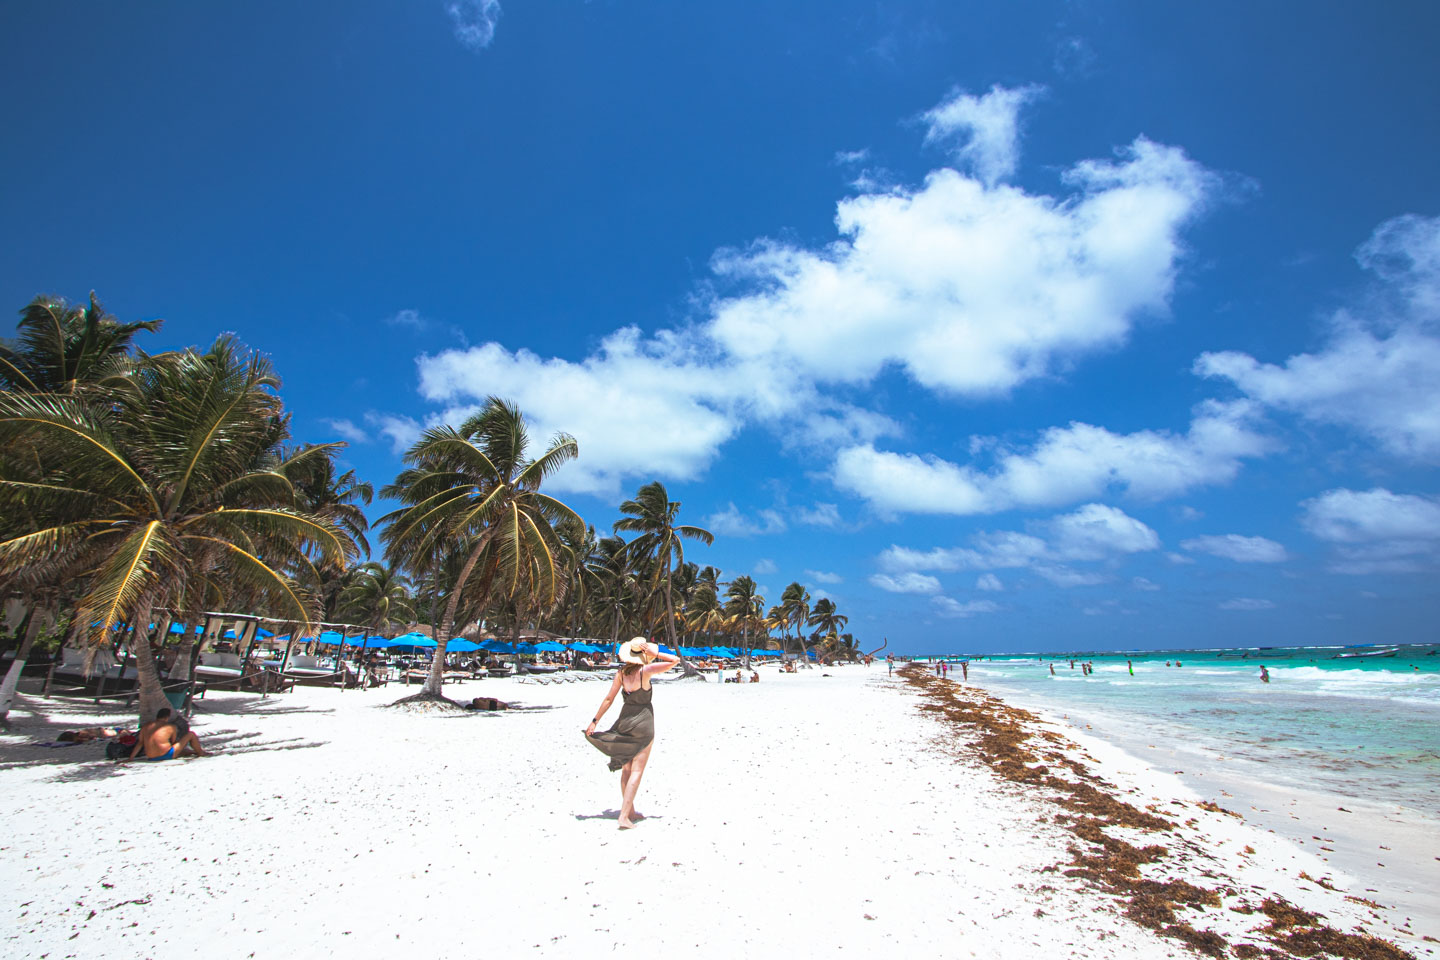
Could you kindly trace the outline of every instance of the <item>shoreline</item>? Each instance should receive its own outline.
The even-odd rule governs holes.
[[[658,739],[637,806],[649,817],[630,832],[615,830],[618,781],[579,733],[605,690],[597,681],[539,685],[496,679],[463,684],[458,696],[493,696],[531,708],[491,714],[429,716],[382,709],[404,690],[341,691],[309,687],[269,699],[224,693],[202,702],[193,726],[216,757],[121,767],[80,755],[88,746],[49,751],[25,741],[103,718],[91,705],[23,698],[14,727],[0,738],[0,791],[12,800],[11,829],[0,843],[0,914],[11,919],[4,941],[7,956],[314,957],[340,954],[359,960],[415,951],[583,956],[620,949],[641,957],[840,952],[993,957],[1180,958],[1195,954],[1122,916],[1111,898],[1053,868],[1072,841],[1048,802],[1023,785],[998,780],[923,704],[912,687],[879,666],[817,669],[743,685],[683,682],[657,683]],[[1323,862],[1275,835],[1196,807],[1176,782],[1100,743],[1076,742],[1065,755],[1102,765],[1106,777],[1197,818],[1184,837],[1184,853],[1202,870],[1255,846],[1246,881],[1339,921],[1363,921],[1384,934],[1365,908],[1296,878],[1296,865],[1319,877]],[[1417,958],[1431,945],[1406,941]],[[1234,915],[1249,928],[1266,918]]]
[[[1200,741],[1178,744],[1139,730],[1092,704],[1057,704],[1014,686],[980,677],[971,684],[1070,729],[1110,743],[1139,762],[1169,770],[1188,791],[1236,810],[1246,819],[1310,851],[1349,878],[1356,894],[1384,903],[1388,913],[1399,921],[1410,919],[1412,928],[1432,936],[1440,936],[1440,902],[1433,892],[1435,876],[1440,875],[1440,819],[1414,807],[1303,786],[1288,777],[1284,783],[1266,783],[1265,763],[1231,757],[1214,745]]]

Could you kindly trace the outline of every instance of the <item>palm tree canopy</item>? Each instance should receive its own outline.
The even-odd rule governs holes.
[[[124,364],[134,337],[141,331],[157,331],[163,322],[156,320],[124,324],[106,313],[92,291],[88,307],[72,306],[58,296],[38,296],[20,311],[19,335],[15,341],[0,342],[0,389],[42,393],[72,393],[82,384],[97,382],[116,373]]]

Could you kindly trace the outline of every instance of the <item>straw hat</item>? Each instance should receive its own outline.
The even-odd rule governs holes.
[[[617,650],[617,656],[621,663],[643,665],[654,659],[654,655],[650,648],[649,642],[643,637],[635,637],[629,641],[619,644]]]

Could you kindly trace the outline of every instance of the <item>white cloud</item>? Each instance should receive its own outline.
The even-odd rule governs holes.
[[[417,310],[406,308],[398,311],[384,320],[387,325],[408,327],[417,330],[427,329],[430,323]]]
[[[1193,552],[1204,553],[1242,563],[1277,563],[1287,560],[1285,548],[1279,543],[1263,537],[1228,534],[1224,535],[1209,535],[1183,540],[1180,545],[1183,549]]]
[[[902,593],[938,593],[942,587],[936,577],[910,572],[896,575],[876,574],[868,578],[871,584],[889,592]]]
[[[1188,565],[1196,562],[1193,558],[1180,553],[1168,552],[1165,555],[1166,559],[1173,564],[1180,565]]]
[[[793,516],[795,521],[802,524],[824,527],[837,527],[842,523],[837,504],[829,503],[817,503],[812,507],[808,508],[802,507],[795,510]]]
[[[863,148],[858,150],[848,151],[837,151],[834,155],[835,163],[842,165],[850,165],[864,163],[870,158],[870,152],[868,148]]]
[[[490,46],[494,38],[497,24],[502,12],[499,0],[451,0],[445,8],[451,19],[456,39],[467,48],[477,52]]]
[[[1111,579],[1106,573],[1074,570],[1070,563],[1094,561],[1158,549],[1161,541],[1151,528],[1113,507],[1090,503],[1073,512],[1031,526],[1041,535],[1011,531],[981,532],[970,537],[970,546],[920,551],[894,544],[878,556],[881,568],[900,577],[929,570],[938,571],[1016,569],[1027,568],[1059,587],[1096,585]],[[986,589],[983,576],[977,586]]]
[[[329,419],[322,421],[344,439],[354,443],[367,443],[371,439],[368,433],[348,419]]]
[[[1204,517],[1204,513],[1189,505],[1181,505],[1176,508],[1176,515],[1179,520],[1187,522],[1196,522]]]
[[[725,510],[710,515],[707,519],[706,528],[716,535],[742,537],[781,533],[787,529],[787,525],[781,515],[773,509],[762,509],[753,519],[741,513],[732,501]]]
[[[646,336],[631,327],[611,333],[595,352],[578,360],[542,357],[495,343],[419,357],[421,393],[450,420],[494,393],[518,403],[540,435],[562,429],[578,439],[581,456],[553,479],[555,489],[611,494],[633,478],[694,479],[743,426],[757,423],[825,450],[866,445],[898,429],[887,417],[834,399],[892,369],[945,396],[994,396],[1034,379],[1052,376],[1087,354],[1120,346],[1139,319],[1166,311],[1183,251],[1179,235],[1204,207],[1215,178],[1180,150],[1139,138],[1112,159],[1081,161],[1065,173],[1063,195],[1047,196],[983,182],[946,167],[931,172],[919,186],[872,186],[836,204],[836,239],[816,248],[763,238],[743,250],[721,250],[712,259],[714,282],[697,296],[694,322]],[[1142,441],[1075,424],[1093,442]],[[1144,476],[1127,482],[1142,496]]]
[[[1440,498],[1394,493],[1381,487],[1362,492],[1339,488],[1302,503],[1301,524],[1317,538],[1338,544],[1336,558],[1330,566],[1332,572],[1355,575],[1383,573],[1414,573],[1433,568],[1440,551]]]
[[[420,393],[434,402],[481,401],[490,393],[513,401],[524,411],[534,436],[543,437],[562,431],[575,436],[581,454],[548,481],[554,490],[614,494],[628,478],[640,476],[685,480],[696,478],[742,423],[725,408],[729,405],[728,386],[718,382],[709,369],[668,336],[644,342],[636,328],[625,328],[605,338],[598,352],[580,362],[542,358],[524,349],[513,353],[494,343],[419,358]],[[463,415],[463,407],[442,414],[447,420]]]
[[[1218,603],[1218,609],[1236,611],[1254,611],[1272,609],[1276,606],[1272,601],[1266,599],[1246,598],[1235,598]]]
[[[971,601],[962,603],[947,596],[933,596],[931,600],[936,609],[937,615],[954,618],[967,618],[977,614],[997,612],[1001,609],[998,604],[988,600]]]
[[[752,573],[758,576],[772,574],[778,572],[778,567],[772,559],[766,558],[762,558],[753,565]]]
[[[1440,540],[1440,499],[1407,494],[1395,494],[1383,487],[1361,492],[1340,488],[1303,502],[1301,522],[1307,530],[1320,539],[1341,543],[1362,543],[1391,540]]]
[[[999,577],[992,573],[986,573],[977,578],[976,585],[976,589],[989,592],[999,592],[1004,590],[1004,586]]]
[[[1435,332],[1440,323],[1440,219],[1408,215],[1383,223],[1356,255],[1361,264],[1381,278],[1373,301],[1364,308],[1364,319],[1342,309],[1332,318],[1329,341],[1317,352],[1293,355],[1282,365],[1261,362],[1247,354],[1234,351],[1203,354],[1194,365],[1196,374],[1230,381],[1250,398],[1313,422],[1342,426],[1375,438],[1382,447],[1396,456],[1428,462],[1440,462],[1440,339]]]
[[[1209,401],[1198,406],[1188,432],[1182,435],[1159,430],[1117,435],[1104,428],[1076,422],[1046,430],[1031,449],[998,449],[991,469],[952,463],[936,457],[882,452],[867,443],[842,450],[835,461],[834,480],[838,487],[863,497],[883,512],[967,515],[998,512],[1018,507],[1060,505],[1119,491],[1143,499],[1157,499],[1201,486],[1228,482],[1238,473],[1243,458],[1260,456],[1274,449],[1274,443],[1253,430],[1254,407],[1246,402],[1220,403]]]
[[[809,577],[819,583],[832,585],[842,583],[844,578],[838,574],[824,571],[812,570],[807,569],[805,572]]]
[[[1068,560],[1099,560],[1111,555],[1143,552],[1159,549],[1160,541],[1155,531],[1142,522],[1113,507],[1093,503],[1083,506],[1074,512],[1056,518],[1049,523],[1052,534],[1051,550],[1053,554]]]
[[[409,417],[384,414],[366,413],[365,420],[380,434],[391,439],[393,453],[401,454],[418,440],[424,429],[419,422]]]
[[[1162,589],[1160,585],[1155,583],[1144,577],[1137,576],[1132,578],[1132,586],[1136,589],[1144,591],[1158,591]]]
[[[927,126],[926,143],[947,145],[958,163],[972,170],[980,180],[991,186],[1013,174],[1018,163],[1019,109],[1043,93],[1043,87],[1031,86],[1009,89],[996,85],[986,94],[977,97],[958,90],[922,116]]]
[[[1066,566],[1050,565],[1040,565],[1033,568],[1036,573],[1056,586],[1063,588],[1070,588],[1082,586],[1093,586],[1107,582],[1112,578],[1104,573],[1089,571],[1078,571]]]

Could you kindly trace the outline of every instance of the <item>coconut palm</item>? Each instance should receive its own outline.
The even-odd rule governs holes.
[[[540,492],[542,482],[579,453],[574,438],[559,433],[537,459],[527,459],[528,435],[522,413],[510,403],[491,396],[482,409],[457,427],[443,426],[428,429],[403,457],[407,467],[381,495],[399,501],[405,505],[383,518],[387,560],[394,565],[409,563],[422,569],[462,541],[469,549],[452,585],[435,637],[437,644],[431,673],[418,698],[443,699],[440,689],[444,657],[462,595],[471,590],[483,602],[522,601],[548,609],[563,598],[565,586],[555,524],[584,522],[565,504]]]
[[[362,624],[376,634],[390,633],[396,627],[415,621],[415,612],[409,581],[402,573],[379,562],[371,561],[355,567],[351,583],[340,596],[341,618],[351,623]]]
[[[356,546],[334,521],[299,510],[280,450],[288,428],[276,389],[280,384],[267,359],[222,336],[206,351],[141,357],[103,404],[80,395],[0,393],[0,447],[7,470],[0,482],[0,515],[23,510],[27,528],[0,540],[0,579],[46,563],[84,572],[85,584],[77,603],[77,624],[95,623],[91,644],[106,644],[112,627],[124,621],[141,627],[133,632],[142,719],[165,703],[146,626],[157,606],[184,613],[219,595],[243,593],[263,611],[308,625],[314,605],[296,578],[314,579],[314,560],[352,557]],[[46,466],[44,476],[18,481],[10,471],[17,461],[31,459]],[[330,456],[335,447],[311,449],[305,457]]]
[[[689,539],[708,545],[713,543],[714,537],[709,531],[697,526],[675,523],[682,503],[669,500],[665,487],[657,480],[641,487],[634,498],[621,503],[620,512],[625,515],[612,526],[616,533],[633,533],[638,535],[629,544],[630,553],[654,564],[652,586],[663,593],[665,630],[670,647],[679,655],[687,675],[696,673],[680,652],[675,630],[675,609],[673,599],[673,584],[675,568],[685,564],[683,541]]]
[[[803,629],[811,612],[809,591],[799,582],[792,582],[783,591],[780,606],[787,627],[793,626],[800,656],[800,663],[805,664],[805,648]]]
[[[749,669],[750,631],[762,622],[761,612],[764,608],[765,598],[757,592],[757,586],[752,578],[743,574],[731,581],[726,590],[725,609],[732,625],[742,635],[742,648],[745,668]]]
[[[70,305],[62,297],[38,296],[20,311],[17,339],[0,343],[0,389],[37,393],[73,393],[118,374],[127,364],[132,341],[139,332],[158,330],[162,322],[157,320],[124,324],[107,314],[92,291],[88,308]]]

